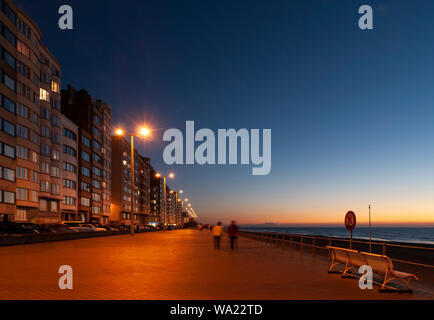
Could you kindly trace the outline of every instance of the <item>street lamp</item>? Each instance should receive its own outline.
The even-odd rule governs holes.
[[[166,184],[166,176],[163,176],[163,190],[164,194],[163,199],[164,197],[164,212],[163,210],[164,218],[163,231],[167,230],[166,229],[167,219],[167,203]],[[175,178],[175,174],[173,173],[169,173],[168,176],[170,179],[174,179]],[[158,178],[161,178],[162,176],[160,173],[156,173],[156,175],[154,175]]]
[[[149,136],[151,132],[150,129],[146,128],[147,127],[142,127],[135,131],[125,133],[123,129],[117,129],[115,132],[117,136],[122,136],[127,135],[131,137],[131,204],[130,227],[130,233],[132,237],[134,234],[134,218],[133,220],[134,212],[134,199],[135,185],[134,158],[134,137],[137,136],[145,137]]]

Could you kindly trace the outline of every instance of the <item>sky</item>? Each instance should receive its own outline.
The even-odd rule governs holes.
[[[374,30],[359,30],[358,25],[360,1],[342,0],[251,1],[147,0],[102,1],[69,0],[68,4],[74,9],[74,30],[63,31],[58,28],[58,9],[66,1],[15,0],[40,26],[44,42],[62,65],[62,87],[71,84],[112,105],[113,125],[128,128],[147,122],[154,129],[152,141],[136,141],[141,154],[152,157],[152,165],[161,173],[176,172],[176,178],[168,184],[175,189],[183,189],[203,223],[214,223],[219,220],[226,223],[233,219],[241,223],[280,223],[295,224],[328,223],[342,225],[347,210],[353,210],[361,223],[366,223],[370,204],[374,223],[434,225],[434,89],[434,36],[434,1],[363,1],[374,10]],[[167,142],[162,141],[163,132],[171,127],[185,131],[186,120],[195,120],[196,129],[272,129],[272,170],[268,176],[251,176],[251,166],[234,166],[164,165],[162,154]]]

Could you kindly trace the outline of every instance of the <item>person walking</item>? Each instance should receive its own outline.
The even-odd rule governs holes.
[[[232,221],[230,226],[228,228],[228,235],[230,239],[230,244],[232,252],[235,248],[238,234],[239,230],[236,224],[235,225],[235,221]]]
[[[212,233],[214,237],[214,248],[215,250],[219,250],[220,248],[220,243],[221,237],[223,234],[224,229],[223,231],[222,223],[220,222],[218,222],[218,224],[212,228]]]

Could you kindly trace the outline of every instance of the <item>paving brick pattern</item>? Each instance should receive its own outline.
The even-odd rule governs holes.
[[[327,274],[328,264],[327,258],[299,252],[268,245],[252,240],[240,238],[238,251],[230,252],[227,237],[223,242],[223,249],[219,251],[213,250],[212,235],[207,231],[181,230],[177,231],[139,234],[132,237],[128,235],[16,246],[0,248],[0,299],[40,299],[44,300],[83,299],[102,299],[106,300],[131,299],[171,300],[178,299],[208,299],[212,300],[237,299],[433,299],[433,295],[425,291],[416,289],[415,294],[380,294],[377,289],[363,291],[359,289],[357,280],[340,278],[339,274]],[[74,290],[60,290],[58,286],[58,268],[62,265],[70,265],[74,269]]]

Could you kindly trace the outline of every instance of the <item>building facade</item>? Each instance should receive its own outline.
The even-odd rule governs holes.
[[[74,221],[78,219],[78,190],[79,186],[78,181],[78,139],[79,133],[78,126],[73,123],[72,121],[62,114],[61,117],[61,129],[62,134],[61,139],[62,149],[62,179],[61,192],[62,200],[60,207],[62,221]]]
[[[110,215],[111,190],[111,107],[102,101],[94,98],[85,90],[76,91],[73,87],[68,86],[67,90],[62,90],[61,110],[63,114],[74,122],[78,127],[78,208],[78,219],[94,223],[108,224]]]
[[[131,197],[132,193],[131,180],[131,144],[122,136],[112,136],[112,207],[110,220],[112,223],[129,225],[132,218],[135,224],[147,224],[152,220],[150,196],[151,198],[151,170],[150,159],[142,156],[134,149],[134,206],[131,205]]]
[[[161,203],[162,199],[161,198],[161,194],[162,178],[157,177],[157,173],[151,166],[150,171],[150,223],[156,224],[160,224],[162,220],[161,219]]]
[[[60,64],[41,42],[42,35],[35,23],[11,1],[0,0],[0,153],[0,215],[3,220],[23,222],[30,221],[46,223],[61,221],[60,206],[62,199],[62,159],[60,97]]]

